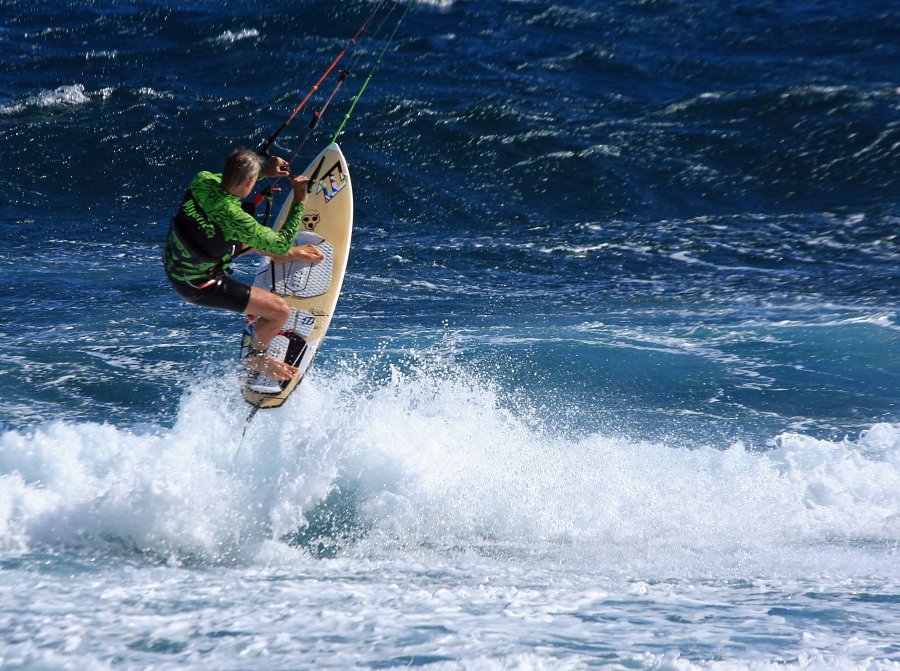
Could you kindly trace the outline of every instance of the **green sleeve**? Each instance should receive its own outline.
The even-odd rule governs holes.
[[[252,216],[241,209],[240,199],[231,196],[223,204],[223,209],[227,208],[227,215],[220,218],[214,214],[218,221],[222,222],[222,229],[228,239],[236,240],[258,250],[273,254],[286,254],[292,247],[302,219],[304,208],[301,203],[294,203],[291,207],[290,213],[281,229],[277,231],[262,225]]]
[[[221,229],[225,239],[238,241],[254,249],[273,254],[285,254],[291,249],[302,219],[304,208],[301,203],[294,203],[284,224],[278,232],[258,223],[256,218],[244,211],[239,198],[221,189],[221,175],[203,172],[197,176],[192,184],[191,189],[209,218]]]

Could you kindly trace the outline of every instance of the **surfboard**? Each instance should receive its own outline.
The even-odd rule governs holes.
[[[277,263],[265,256],[257,269],[254,285],[276,293],[283,297],[291,308],[290,316],[268,348],[268,355],[297,367],[299,372],[290,380],[278,384],[280,392],[263,393],[253,388],[260,383],[257,373],[249,373],[243,387],[243,394],[248,403],[259,408],[274,408],[282,405],[307,373],[326,335],[339,298],[349,256],[353,219],[353,201],[351,179],[345,158],[337,144],[332,143],[313,159],[303,174],[309,177],[310,190],[295,245],[314,244],[324,253],[326,259],[314,264],[302,262]],[[247,356],[257,317],[249,315],[244,325],[241,342],[241,357]],[[277,230],[283,226],[294,198],[291,192],[280,210],[273,229]]]

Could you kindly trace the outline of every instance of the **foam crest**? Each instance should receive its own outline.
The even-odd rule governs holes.
[[[310,549],[324,537],[344,551],[369,556],[417,549],[545,552],[566,556],[599,557],[610,570],[655,572],[667,575],[826,570],[843,561],[861,573],[881,568],[882,554],[900,538],[900,426],[879,423],[855,440],[824,441],[797,434],[780,435],[769,452],[752,452],[739,444],[686,449],[608,435],[568,436],[555,429],[552,407],[538,413],[535,404],[516,398],[454,364],[429,364],[379,371],[351,366],[326,378],[314,373],[281,411],[259,412],[242,443],[240,436],[247,410],[229,379],[204,379],[185,396],[174,427],[137,430],[106,425],[57,422],[0,436],[0,548],[5,553],[83,544],[140,553],[168,561],[247,562],[286,541]]]
[[[281,507],[292,508],[297,525],[303,506],[292,507],[291,491],[282,486],[283,452],[275,448],[260,453],[257,460],[233,461],[247,409],[227,399],[223,408],[220,379],[199,385],[185,399],[173,429],[152,428],[143,432],[106,425],[53,423],[25,432],[9,432],[0,437],[0,527],[3,531],[0,543],[4,552],[71,545],[108,546],[169,561],[242,561],[252,556],[271,535]],[[304,479],[293,473],[292,483],[305,485]],[[315,487],[300,487],[308,497]],[[290,439],[291,433],[283,429],[280,433]]]
[[[609,566],[630,571],[648,569],[672,575],[773,569],[789,571],[829,570],[844,560],[863,572],[873,568],[864,558],[892,545],[900,534],[900,427],[878,424],[856,440],[831,442],[788,433],[775,440],[778,448],[761,454],[738,444],[727,447],[698,445],[695,449],[674,449],[666,445],[595,434],[576,440],[556,432],[551,411],[539,417],[508,401],[495,388],[463,373],[432,372],[407,378],[395,373],[393,381],[359,404],[352,418],[341,472],[356,474],[358,511],[370,533],[363,545],[367,551],[389,545],[459,547],[569,547],[574,553],[600,554]]]
[[[386,390],[368,403],[370,431],[361,455],[394,477],[371,481],[363,510],[382,537],[429,545],[529,543],[549,544],[600,553],[608,565],[627,570],[652,567],[670,574],[716,572],[751,564],[761,571],[778,563],[798,561],[808,570],[813,546],[847,544],[860,548],[895,542],[900,532],[900,429],[890,425],[877,425],[857,441],[834,443],[796,435],[781,436],[778,449],[768,453],[752,452],[737,444],[725,449],[705,445],[690,450],[602,435],[573,440],[554,432],[551,415],[536,424],[502,407],[488,389],[445,379],[420,381],[421,389],[400,385],[392,395]],[[817,568],[827,567],[832,559],[822,556]],[[438,403],[426,401],[434,393]]]
[[[233,43],[242,40],[250,38],[258,37],[260,34],[258,30],[254,28],[244,29],[237,32],[227,30],[215,38],[215,42]]]
[[[90,101],[83,85],[79,84],[59,86],[53,90],[43,91],[19,101],[14,101],[5,105],[0,105],[0,114],[13,114],[29,108],[49,109],[63,107],[68,107],[80,105]]]

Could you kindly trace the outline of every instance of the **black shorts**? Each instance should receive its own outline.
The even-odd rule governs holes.
[[[174,290],[187,302],[203,306],[228,310],[234,312],[243,313],[249,303],[251,290],[250,286],[234,280],[227,276],[223,276],[210,285],[203,288],[199,288],[187,283],[179,282],[169,278]],[[197,286],[202,286],[205,281],[200,281]]]

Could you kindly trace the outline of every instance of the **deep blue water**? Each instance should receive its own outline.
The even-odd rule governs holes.
[[[343,62],[352,72],[293,165],[298,171],[331,137],[369,73],[374,74],[339,141],[351,167],[356,203],[354,242],[341,303],[312,375],[284,409],[260,414],[241,443],[244,408],[236,390],[239,317],[182,304],[166,283],[159,259],[169,220],[194,172],[218,168],[233,146],[258,146],[291,112],[377,4],[372,2],[47,2],[0,1],[0,228],[0,335],[0,594],[1,668],[173,668],[180,663],[205,668],[333,668],[419,665],[440,668],[705,668],[720,663],[826,668],[900,664],[897,561],[900,507],[900,11],[895,2],[619,0],[608,2],[414,2],[377,70],[372,69],[406,3],[390,2]],[[277,152],[290,157],[334,83],[331,77],[278,141]],[[88,614],[87,633],[43,623],[63,605]],[[283,623],[265,609],[272,602],[304,602],[316,625],[296,613]],[[254,263],[237,266],[248,280]]]

